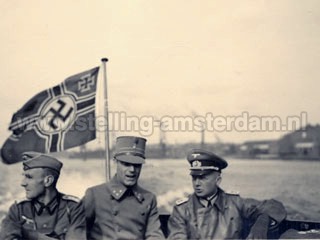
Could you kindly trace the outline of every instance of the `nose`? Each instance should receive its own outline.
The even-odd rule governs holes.
[[[25,178],[23,178],[21,182],[21,186],[24,187],[28,186],[27,185],[26,180],[25,182]]]
[[[129,167],[129,171],[132,172],[136,171],[135,170],[135,166],[134,165],[130,165]]]
[[[195,178],[194,180],[194,184],[197,186],[201,185],[200,184],[200,179],[199,178]]]
[[[199,185],[200,183],[200,181],[198,177],[196,180],[196,185]]]

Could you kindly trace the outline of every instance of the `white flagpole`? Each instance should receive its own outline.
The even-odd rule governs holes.
[[[103,65],[103,69],[104,85],[104,107],[105,127],[105,164],[106,178],[106,182],[108,182],[109,181],[111,176],[110,162],[110,158],[109,139],[109,126],[108,107],[108,100],[107,81],[107,69],[106,64],[108,61],[108,59],[106,58],[102,58],[101,60]]]

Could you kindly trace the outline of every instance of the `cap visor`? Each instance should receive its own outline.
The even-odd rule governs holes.
[[[214,172],[214,170],[190,170],[190,175],[195,176],[200,176],[208,174]]]
[[[123,162],[135,164],[143,164],[145,163],[145,159],[137,156],[129,155],[119,155],[121,156],[117,156],[116,159]]]

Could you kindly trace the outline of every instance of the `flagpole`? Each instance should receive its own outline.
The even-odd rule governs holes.
[[[104,107],[105,127],[105,164],[106,182],[108,182],[109,181],[111,176],[110,161],[110,157],[109,138],[109,126],[108,107],[108,100],[107,81],[107,68],[106,64],[108,61],[108,59],[106,58],[102,58],[101,60],[103,65],[103,69],[104,87]]]

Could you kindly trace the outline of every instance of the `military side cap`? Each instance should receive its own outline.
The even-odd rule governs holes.
[[[146,141],[148,141],[144,138],[132,136],[121,136],[116,139],[116,143],[115,150],[114,158],[120,161],[135,164],[143,164],[145,161],[145,153]]]
[[[63,165],[62,162],[61,162],[55,158],[45,154],[36,152],[24,152],[22,155],[23,165],[23,169],[26,170],[36,168],[49,168],[58,172],[59,174]]]
[[[190,164],[191,175],[204,175],[209,173],[213,171],[216,171],[221,172],[221,170],[227,167],[228,163],[223,159],[211,152],[205,150],[197,149],[193,149],[188,153],[187,158]]]

